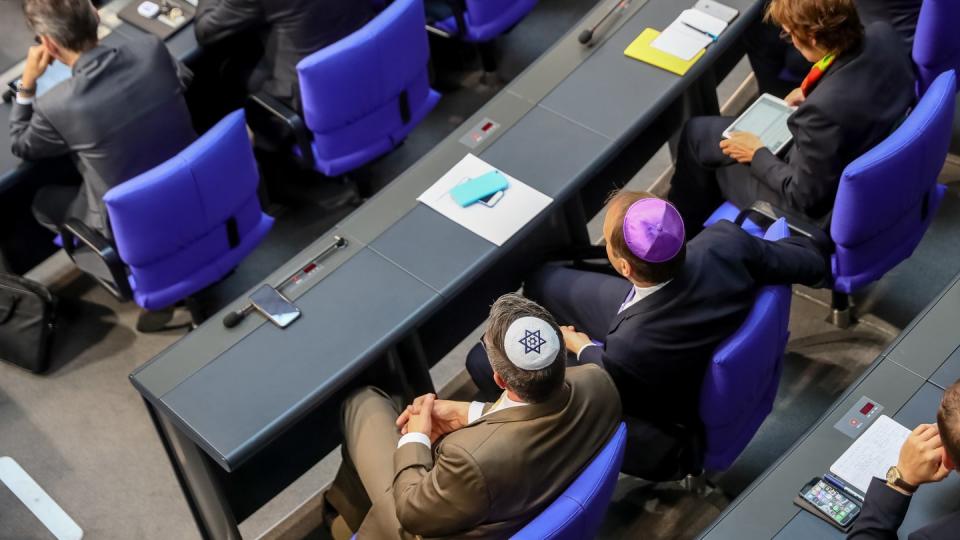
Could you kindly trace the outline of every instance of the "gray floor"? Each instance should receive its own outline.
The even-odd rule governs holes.
[[[178,339],[183,334],[141,335],[132,330],[137,308],[112,301],[106,293],[80,278],[57,292],[65,299],[53,370],[46,376],[35,376],[5,364],[0,365],[0,454],[14,457],[86,532],[88,538],[190,539],[199,537],[139,397],[126,379],[129,372]],[[916,254],[856,301],[863,311],[862,322],[843,332],[823,322],[827,313],[824,292],[796,289],[793,300],[791,335],[781,387],[774,411],[739,461],[727,472],[715,478],[720,490],[705,498],[694,497],[671,485],[651,487],[629,478],[622,479],[601,532],[601,538],[691,538],[719,512],[729,500],[803,432],[960,267],[956,237],[960,230],[960,190],[953,189]],[[278,206],[278,225],[263,246],[232,276],[204,299],[212,309],[245,289],[338,220],[346,211],[332,211],[304,196],[305,203]],[[474,86],[445,94],[440,106],[401,148],[363,173],[375,181],[392,178],[435,144],[497,91],[494,87]],[[542,1],[530,18],[503,40],[501,75],[509,81],[594,4],[576,0]],[[257,538],[310,498],[331,478],[338,459],[331,455],[241,526],[245,538]],[[0,488],[0,538],[49,538],[38,523]],[[431,371],[439,388],[460,376],[467,344],[477,341],[473,335]],[[652,189],[670,163],[667,153],[660,153],[630,184],[637,189]],[[309,185],[310,179],[288,180],[290,190],[318,190],[320,201],[337,187]],[[729,97],[747,73],[743,65],[720,89],[721,98]],[[957,180],[960,176],[950,171],[945,179]]]

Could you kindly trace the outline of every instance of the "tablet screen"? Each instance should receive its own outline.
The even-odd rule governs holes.
[[[783,103],[766,96],[762,97],[729,127],[725,135],[733,131],[741,131],[753,133],[759,137],[766,147],[777,153],[793,138],[787,126],[787,120],[794,110]]]

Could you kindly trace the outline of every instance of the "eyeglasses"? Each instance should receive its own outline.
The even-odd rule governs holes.
[[[779,35],[780,39],[788,43],[792,43],[792,33],[789,29],[784,28],[780,31]]]

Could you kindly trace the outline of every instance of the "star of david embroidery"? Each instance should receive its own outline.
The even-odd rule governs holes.
[[[541,347],[548,342],[542,338],[540,330],[533,331],[529,330],[524,330],[525,334],[518,342],[524,346],[524,354],[528,354],[531,352],[541,353]]]

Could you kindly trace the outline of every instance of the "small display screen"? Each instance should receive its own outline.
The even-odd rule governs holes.
[[[867,415],[874,409],[875,405],[872,403],[868,403],[862,407],[860,411],[861,414],[866,415]]]

